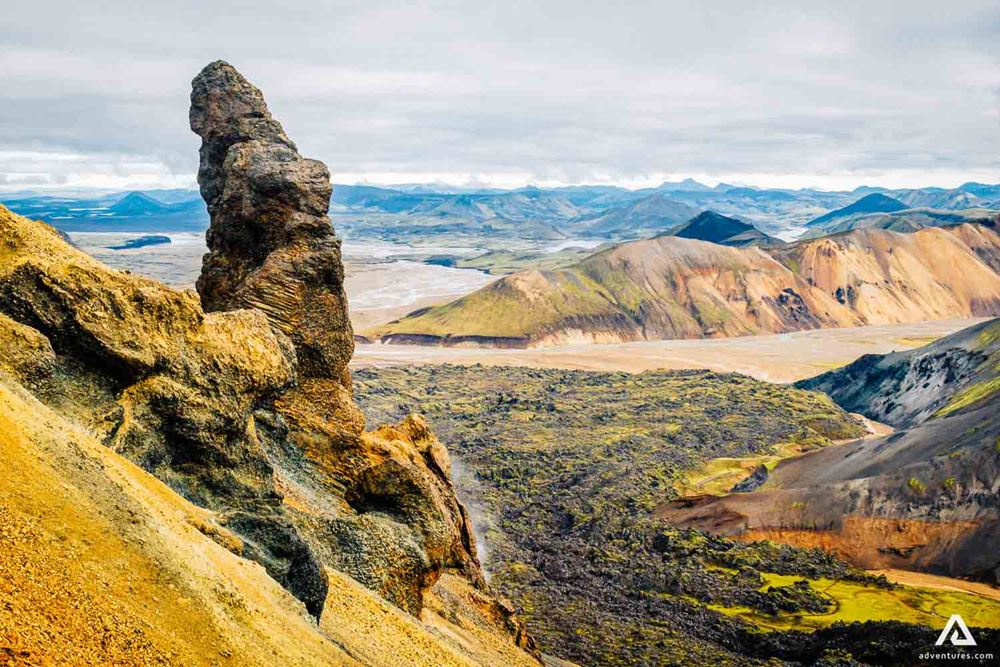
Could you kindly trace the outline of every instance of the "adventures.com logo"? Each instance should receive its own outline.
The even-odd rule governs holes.
[[[954,613],[949,619],[934,645],[943,647],[947,641],[954,647],[973,647],[977,646],[976,640],[960,615]],[[984,653],[961,651],[939,653],[933,652],[923,653],[918,657],[922,660],[968,660],[981,661],[994,659],[993,653]]]

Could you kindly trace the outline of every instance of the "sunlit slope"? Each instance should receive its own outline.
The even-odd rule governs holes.
[[[425,309],[370,331],[368,337],[386,342],[457,345],[478,344],[516,347],[563,342],[602,342],[752,335],[818,328],[914,322],[925,320],[1000,314],[1000,277],[995,270],[1000,252],[1000,237],[990,228],[964,225],[946,230],[934,228],[908,234],[869,229],[773,248],[732,248],[702,241],[667,236],[617,245],[563,270],[518,272],[451,303]]]
[[[106,448],[32,398],[6,376],[0,375],[0,453],[10,474],[0,475],[0,590],[8,604],[0,606],[0,656],[9,649],[30,664],[142,664],[151,663],[258,665],[279,658],[289,664],[357,664],[344,650],[322,637],[307,615],[304,606],[267,575],[263,567],[234,555],[220,544],[228,538],[209,513],[186,502],[159,481]]]

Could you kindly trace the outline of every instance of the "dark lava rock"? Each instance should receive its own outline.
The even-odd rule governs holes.
[[[732,487],[730,493],[738,493],[747,492],[755,490],[761,486],[767,481],[768,475],[768,468],[764,465],[758,465],[750,475]]]
[[[108,249],[115,250],[124,250],[135,249],[155,245],[169,244],[171,241],[170,237],[161,235],[146,235],[134,239],[130,239],[118,245],[111,246],[107,246]]]
[[[340,245],[327,214],[331,193],[330,174],[321,162],[302,158],[278,122],[271,117],[260,91],[231,66],[219,60],[207,66],[192,82],[190,127],[201,137],[199,183],[212,220],[207,236],[209,248],[197,286],[205,311],[229,311],[250,308],[262,311],[276,331],[292,340],[298,365],[295,385],[258,404],[254,425],[266,457],[297,499],[287,507],[295,526],[323,566],[343,571],[410,613],[419,614],[424,595],[445,570],[456,571],[477,586],[486,589],[469,523],[454,493],[446,451],[417,415],[399,425],[365,433],[365,418],[353,400],[347,364],[353,354],[354,338],[348,317]],[[279,531],[255,530],[257,543],[273,555],[284,540]],[[282,554],[290,564],[287,576],[312,577],[313,569],[294,553]]]
[[[197,285],[206,312],[251,307],[264,311],[271,323],[292,339],[298,355],[300,373],[306,377],[340,378],[346,386],[349,382],[346,367],[353,351],[353,335],[347,312],[341,249],[327,213],[332,189],[329,173],[323,162],[302,158],[278,122],[271,117],[261,92],[230,65],[219,60],[205,67],[192,83],[190,126],[202,139],[198,180],[212,220],[207,236],[208,249]]]

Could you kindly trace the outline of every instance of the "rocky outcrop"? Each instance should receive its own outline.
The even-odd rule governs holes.
[[[194,505],[137,465],[100,443],[87,419],[90,407],[108,397],[78,369],[62,343],[55,352],[42,332],[0,315],[0,456],[7,474],[0,475],[0,619],[0,661],[6,665],[224,665],[235,667],[270,665],[386,666],[400,664],[431,667],[537,667],[537,661],[517,643],[522,637],[506,618],[490,609],[503,604],[458,575],[446,574],[430,591],[420,619],[403,612],[341,572],[324,570],[328,591],[319,624],[308,613],[304,605],[243,553],[248,540],[221,525],[227,514]],[[0,240],[11,230],[0,206]],[[21,219],[18,232],[45,227]],[[41,245],[38,253],[60,252],[60,247]]]
[[[209,64],[192,82],[191,128],[202,138],[199,182],[212,219],[208,235],[209,249],[197,287],[203,304],[210,312],[252,308],[266,315],[276,332],[290,337],[297,362],[296,382],[256,409],[255,426],[269,460],[273,462],[292,520],[324,565],[350,574],[402,608],[416,615],[423,606],[423,594],[446,569],[457,571],[479,586],[484,585],[467,517],[454,496],[447,453],[419,417],[413,416],[401,425],[364,433],[364,419],[351,397],[347,365],[353,350],[353,337],[347,315],[340,247],[327,214],[331,189],[329,174],[323,163],[302,158],[277,121],[272,118],[260,92],[226,62]]]
[[[978,382],[988,382],[994,373],[987,362],[991,356],[1000,355],[1000,322],[993,320],[963,330],[917,349],[881,355],[865,355],[848,365],[796,383],[797,387],[826,393],[846,410],[863,413],[866,417],[901,428],[921,423],[946,406],[957,393]]]
[[[111,270],[63,242],[49,227],[11,214],[0,206],[0,381],[23,400],[42,401],[63,430],[103,444],[108,452],[127,457],[199,507],[205,516],[192,524],[204,536],[236,555],[256,562],[318,618],[330,600],[330,573],[352,578],[405,612],[410,621],[392,621],[412,634],[415,614],[448,627],[449,637],[477,629],[476,650],[500,651],[504,657],[482,658],[482,664],[534,664],[530,645],[518,620],[498,612],[503,606],[484,584],[467,515],[454,496],[447,452],[420,417],[412,416],[398,425],[366,433],[324,411],[320,384],[299,381],[295,349],[289,338],[269,325],[264,313],[252,309],[204,313],[195,294],[175,291],[153,281]],[[443,575],[467,588],[468,609],[427,611],[428,598],[440,607],[438,585]],[[30,413],[14,411],[29,437],[63,443]],[[427,658],[419,664],[468,664]],[[180,555],[174,553],[171,568],[184,568]],[[153,495],[156,502],[167,502],[165,489]],[[354,627],[338,614],[337,627]],[[31,449],[19,434],[16,446]],[[371,609],[372,618],[385,616],[385,611]],[[340,605],[359,603],[357,595]]]
[[[23,378],[31,374],[41,397],[83,416],[104,443],[149,470],[193,502],[218,512],[223,525],[231,524],[246,539],[242,549],[318,615],[327,591],[318,562],[292,525],[275,486],[272,469],[254,426],[253,411],[261,402],[295,383],[295,353],[287,337],[269,327],[262,313],[250,310],[205,314],[193,294],[171,290],[155,282],[115,272],[70,247],[47,228],[4,212],[0,219],[0,236],[6,241],[0,250],[0,311],[20,324],[6,329],[24,342],[17,355],[5,356]],[[53,369],[47,381],[37,376],[47,366]],[[49,345],[55,354],[47,361]]]
[[[340,246],[327,215],[332,189],[329,172],[321,162],[302,158],[278,122],[271,117],[262,94],[230,65],[219,60],[205,67],[192,83],[190,118],[191,129],[202,138],[198,181],[212,220],[206,239],[209,248],[197,286],[206,312],[254,307],[266,314],[271,324],[290,337],[295,345],[301,377],[337,378],[348,385],[346,366],[353,351],[353,337],[348,317]]]

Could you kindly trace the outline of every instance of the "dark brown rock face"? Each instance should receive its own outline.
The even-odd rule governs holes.
[[[207,239],[209,249],[197,287],[206,312],[252,307],[263,311],[274,326],[293,339],[302,377],[334,378],[349,386],[346,366],[353,352],[353,336],[347,312],[340,247],[327,214],[332,187],[328,170],[321,162],[302,158],[278,122],[271,117],[262,94],[228,63],[217,61],[207,66],[193,81],[190,115],[191,129],[202,138],[198,181],[212,219]]]

